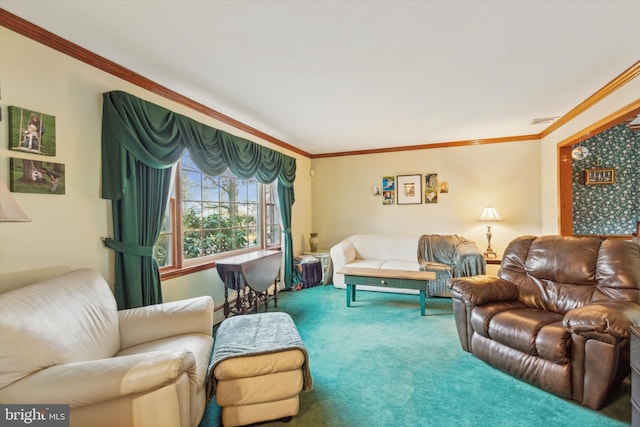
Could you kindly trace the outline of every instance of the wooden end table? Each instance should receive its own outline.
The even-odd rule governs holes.
[[[347,307],[350,307],[352,301],[356,301],[356,291],[357,285],[365,285],[389,288],[406,289],[412,289],[420,291],[420,308],[422,317],[426,315],[426,291],[429,281],[436,280],[436,273],[424,271],[413,271],[382,269],[349,267],[345,267],[337,273],[345,275],[346,291],[346,301]]]

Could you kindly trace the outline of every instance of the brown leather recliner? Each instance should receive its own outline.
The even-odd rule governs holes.
[[[561,397],[575,400],[594,409],[602,407],[610,392],[630,373],[629,350],[629,328],[631,324],[640,325],[640,247],[632,242],[591,237],[523,236],[512,241],[505,251],[498,276],[479,276],[450,279],[455,320],[462,347],[492,366]]]

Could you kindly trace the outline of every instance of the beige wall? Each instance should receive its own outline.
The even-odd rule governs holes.
[[[486,226],[477,220],[486,204],[494,205],[505,221],[492,225],[492,248],[500,254],[511,239],[522,234],[536,234],[540,232],[540,156],[539,141],[523,141],[494,144],[431,149],[412,151],[314,159],[312,165],[314,170],[313,183],[313,229],[320,234],[320,247],[328,248],[350,234],[370,232],[393,234],[458,234],[477,242],[482,249],[486,248]],[[439,180],[449,182],[449,193],[439,195],[438,204],[402,205],[383,206],[381,197],[372,196],[373,187],[381,184],[382,176],[393,175],[421,174],[438,173]]]
[[[102,92],[123,90],[209,125],[249,139],[284,152],[296,158],[299,171],[295,184],[296,202],[293,207],[293,219],[294,251],[301,252],[300,241],[311,231],[311,181],[309,175],[310,159],[287,151],[216,121],[66,56],[5,29],[0,27],[0,80],[3,120],[0,124],[0,179],[8,184],[9,157],[40,159],[64,164],[66,168],[66,194],[61,196],[12,193],[33,221],[29,223],[0,223],[0,292],[27,284],[35,280],[80,267],[95,268],[113,283],[113,253],[102,245],[99,237],[111,235],[110,202],[100,198]],[[56,116],[57,153],[55,157],[39,156],[8,150],[8,129],[7,106],[17,106],[35,110]],[[162,283],[166,301],[202,294],[213,295],[216,305],[222,302],[221,284],[214,269]],[[294,145],[296,141],[286,141]]]

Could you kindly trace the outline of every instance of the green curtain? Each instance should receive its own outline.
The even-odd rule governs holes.
[[[282,185],[280,181],[278,181],[278,196],[281,212],[283,235],[283,243],[285,248],[293,248],[293,242],[291,230],[291,208],[294,202],[294,192],[292,186],[288,187]],[[294,283],[300,283],[302,279],[299,272],[294,265],[293,256],[289,257],[285,257],[284,276],[285,287],[288,288]]]
[[[170,189],[171,169],[187,148],[196,165],[209,175],[219,175],[228,168],[236,175],[245,179],[255,176],[260,183],[267,184],[277,179],[284,232],[285,286],[289,287],[301,279],[293,264],[293,248],[291,236],[291,206],[295,200],[293,191],[296,169],[295,159],[250,141],[210,127],[121,91],[106,92],[103,97],[102,153],[102,198],[112,200],[114,239],[105,239],[105,246],[116,250],[116,297],[120,308],[129,308],[162,302],[159,271],[152,254],[152,247],[158,236]]]

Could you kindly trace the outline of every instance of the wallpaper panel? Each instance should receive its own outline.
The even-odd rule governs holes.
[[[635,232],[636,221],[640,220],[640,132],[631,130],[623,123],[584,141],[581,145],[589,149],[590,153],[588,157],[580,161],[574,160],[572,165],[573,215],[573,234],[584,234],[626,235]],[[614,168],[616,172],[616,180],[615,184],[595,185],[586,185],[584,171],[595,166],[598,160],[602,161],[600,168]]]

